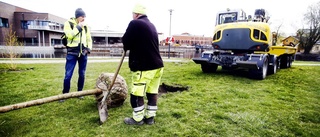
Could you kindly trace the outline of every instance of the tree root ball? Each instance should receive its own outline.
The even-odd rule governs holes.
[[[97,88],[101,89],[104,93],[102,94],[96,95],[96,99],[99,101],[101,101],[103,97],[103,95],[108,95],[105,93],[109,92],[110,92],[107,98],[106,99],[107,107],[110,108],[118,107],[122,105],[127,98],[128,92],[128,88],[125,80],[122,76],[118,74],[113,86],[112,87],[110,91],[108,91],[108,87],[110,86],[114,76],[114,73],[101,73],[99,77],[96,82],[96,88]]]

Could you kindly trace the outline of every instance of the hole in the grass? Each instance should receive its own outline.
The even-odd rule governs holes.
[[[185,86],[177,84],[170,85],[163,83],[159,86],[159,96],[166,93],[171,92],[176,92],[180,91],[181,92],[189,89],[189,87],[187,86]]]

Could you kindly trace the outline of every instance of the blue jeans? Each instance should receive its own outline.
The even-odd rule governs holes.
[[[78,75],[79,73],[78,81],[77,86],[78,84],[78,91],[80,91],[83,89],[84,85],[85,78],[85,74],[87,62],[87,55],[84,56],[82,55],[79,57],[75,55],[67,54],[66,58],[65,73],[63,88],[63,94],[65,93],[69,93],[70,87],[70,83],[74,70],[75,67],[77,62],[78,62]]]

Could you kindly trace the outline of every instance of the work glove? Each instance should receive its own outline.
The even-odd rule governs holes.
[[[88,48],[84,48],[82,51],[82,55],[84,56],[88,54],[90,54],[90,49]]]

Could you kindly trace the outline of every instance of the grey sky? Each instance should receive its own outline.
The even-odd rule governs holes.
[[[106,29],[108,25],[108,30],[120,31],[124,32],[129,22],[132,18],[131,10],[136,2],[140,2],[145,4],[148,10],[147,14],[149,18],[156,26],[159,32],[169,35],[169,26],[170,20],[169,9],[173,9],[172,18],[171,34],[180,34],[184,32],[188,32],[195,35],[199,35],[212,36],[215,23],[215,19],[217,11],[236,8],[243,8],[248,15],[252,15],[255,9],[262,8],[266,9],[270,15],[271,28],[275,29],[279,24],[283,23],[280,31],[288,34],[292,34],[298,29],[302,27],[303,14],[306,13],[308,6],[319,1],[320,0],[300,0],[296,1],[288,0],[210,0],[92,0],[88,1],[76,0],[56,0],[52,1],[44,0],[1,0],[1,1],[35,11],[48,13],[65,18],[73,17],[75,9],[81,7],[87,13],[87,23],[94,29]]]

